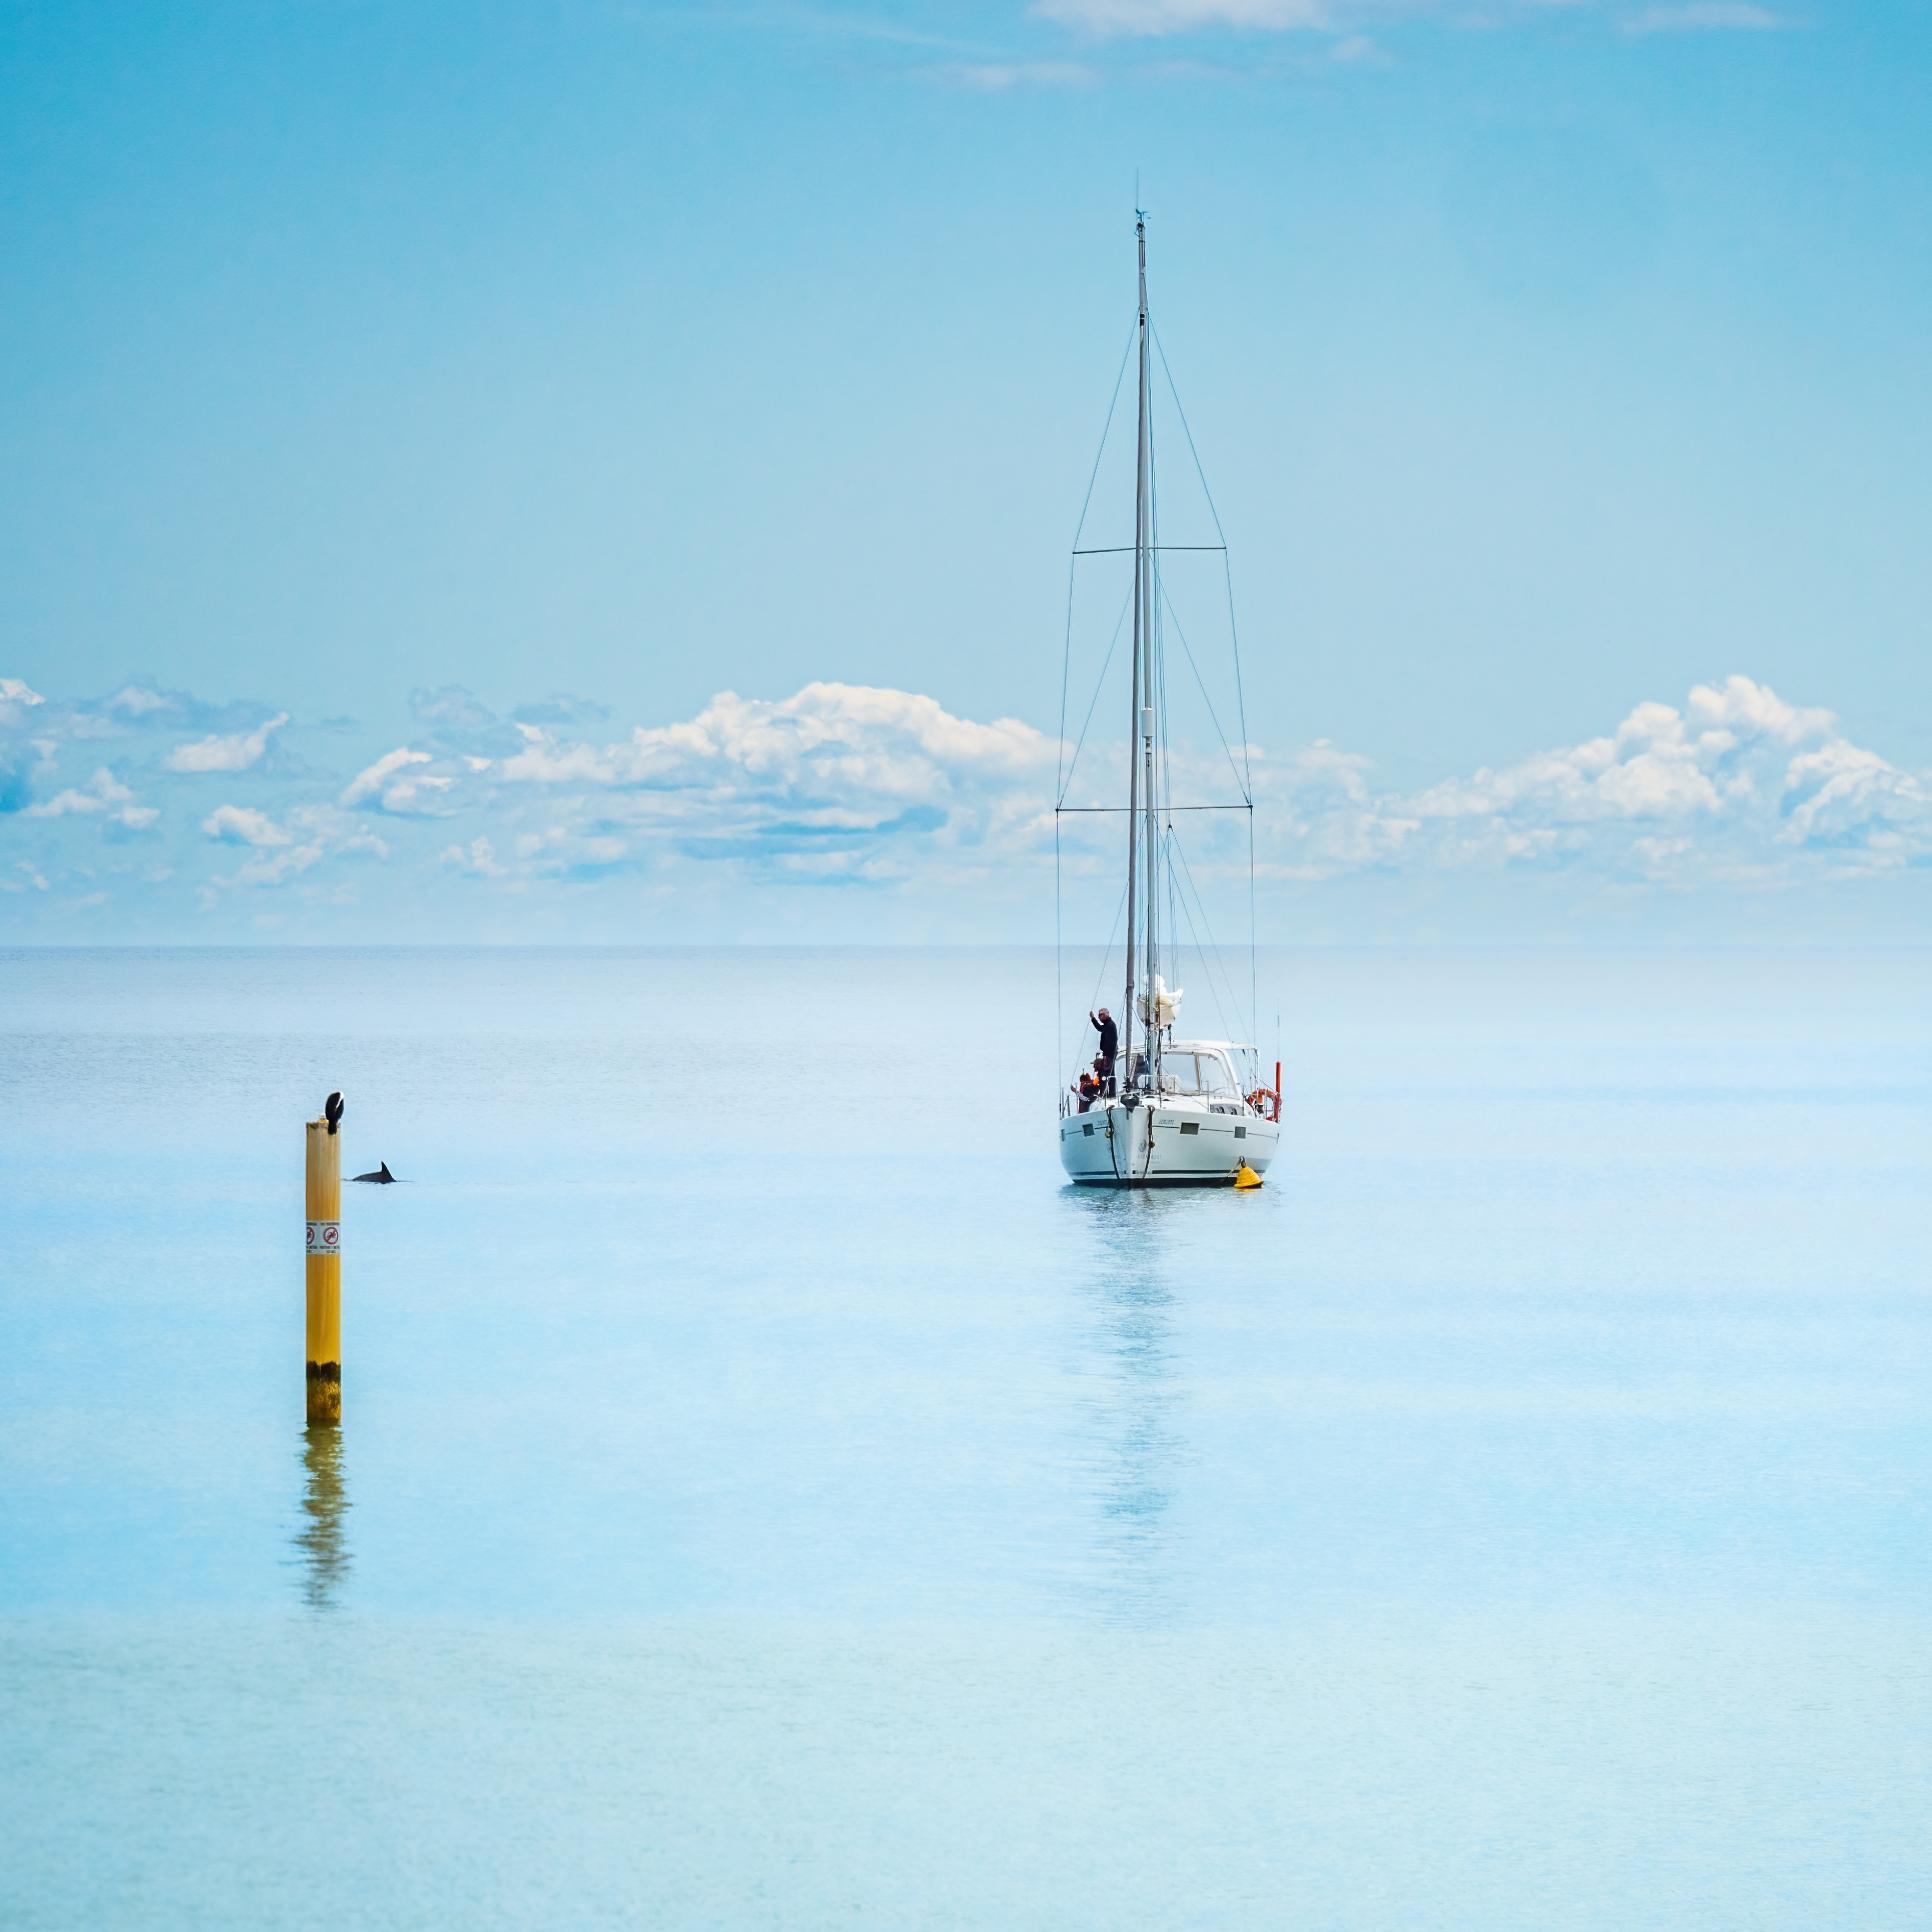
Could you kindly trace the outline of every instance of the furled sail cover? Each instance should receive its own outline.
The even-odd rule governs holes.
[[[1167,989],[1161,976],[1156,974],[1151,994],[1143,992],[1138,997],[1138,1011],[1143,1025],[1162,1030],[1172,1027],[1177,1020],[1180,1002],[1184,996],[1184,988]]]

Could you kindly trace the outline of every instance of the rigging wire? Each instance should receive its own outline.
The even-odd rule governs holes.
[[[1221,986],[1227,994],[1227,1012],[1234,1013],[1234,1020],[1240,1020],[1240,1002],[1234,995],[1234,982],[1221,953],[1221,942],[1214,936],[1214,922],[1208,916],[1208,902],[1188,860],[1187,849],[1176,844],[1180,857],[1180,871],[1194,898],[1194,909],[1202,915],[1202,928],[1214,952],[1214,963],[1221,975]]]
[[[1252,808],[1252,751],[1246,726],[1244,687],[1232,590],[1231,562],[1224,549],[1222,554],[1224,584],[1228,614],[1232,651],[1237,690],[1238,722],[1241,736],[1241,758],[1247,782],[1244,788],[1250,807],[1249,823],[1250,926],[1250,941],[1251,993],[1250,1010],[1253,1030],[1258,1035],[1258,969],[1255,854],[1255,821]]]
[[[1220,988],[1216,986],[1210,964],[1209,949],[1203,945],[1184,896],[1179,901],[1181,915],[1185,918],[1194,944],[1194,949],[1208,977],[1209,997],[1214,1000],[1222,1030],[1232,1038],[1236,1030],[1228,1025],[1227,1008],[1223,1006]],[[1180,848],[1174,848],[1178,856]]]
[[[1166,884],[1169,899],[1168,927],[1173,926],[1171,878],[1156,881],[1153,872],[1157,840],[1152,836],[1153,822],[1172,802],[1171,768],[1168,744],[1168,711],[1163,628],[1160,615],[1166,594],[1162,582],[1160,542],[1160,496],[1154,398],[1150,392],[1147,402],[1149,596],[1146,614],[1149,652],[1150,686],[1158,678],[1157,689],[1150,688],[1146,700],[1154,707],[1156,728],[1148,804],[1149,816],[1147,984],[1151,1000],[1160,953],[1156,937],[1159,931],[1160,884]],[[1155,1008],[1149,1024],[1149,1066],[1157,1070],[1159,1050],[1158,1008]]]
[[[1069,578],[1064,636],[1062,688],[1060,696],[1059,724],[1056,748],[1055,797],[1064,796],[1063,771],[1066,746],[1065,731],[1071,656],[1071,630],[1073,616],[1076,565],[1070,558]]]
[[[1058,1061],[1064,1050],[1063,974],[1063,923],[1060,920],[1060,820],[1058,808],[1072,781],[1072,765],[1060,765],[1066,755],[1066,688],[1074,663],[1074,575],[1080,567],[1076,562],[1101,464],[1107,452],[1107,437],[1113,434],[1113,413],[1120,407],[1120,386],[1126,378],[1126,358],[1134,350],[1134,335],[1141,325],[1137,310],[1113,380],[1113,395],[1107,398],[1107,420],[1102,426],[1084,495],[1080,500],[1080,522],[1075,524],[1072,553],[1066,560],[1066,633],[1060,641],[1060,734],[1053,752],[1053,1052]],[[1107,646],[1107,661],[1099,672],[1103,682],[1120,637],[1120,626],[1114,624],[1112,643]],[[1088,705],[1088,725],[1094,722],[1094,705]],[[1080,727],[1080,744],[1086,744],[1086,724]],[[1080,746],[1074,746],[1074,764],[1080,761]],[[1100,686],[1095,685],[1093,701],[1100,701]],[[1105,972],[1105,954],[1101,958],[1101,972]]]
[[[1070,672],[1071,636],[1076,566],[1072,560],[1080,555],[1079,544],[1115,412],[1128,358],[1134,343],[1134,330],[1130,329],[1116,379],[1076,529],[1070,558],[1069,581],[1063,657],[1063,684],[1060,710],[1060,750],[1064,753],[1068,680]],[[1059,792],[1063,782],[1057,770],[1056,790]]]
[[[1248,778],[1244,790],[1252,803],[1252,756],[1246,724],[1244,688],[1232,585],[1232,569],[1227,552],[1226,534],[1214,500],[1160,338],[1150,318],[1149,326],[1174,402],[1221,547],[1238,702],[1238,722],[1241,735],[1243,760]],[[1258,1022],[1254,868],[1254,826],[1250,818],[1250,920],[1251,996],[1255,1021]]]
[[[1070,772],[1063,776],[1059,761],[1064,756],[1067,691],[1070,674],[1071,636],[1076,566],[1073,560],[1078,550],[1118,404],[1126,368],[1139,324],[1137,311],[1136,323],[1130,331],[1118,369],[1105,423],[1083,501],[1070,557],[1069,579],[1063,655],[1063,674],[1059,736],[1056,749],[1056,798],[1064,797],[1065,784],[1070,782]],[[1058,936],[1059,907],[1058,873],[1056,869],[1056,923]],[[1057,935],[1057,972],[1058,942]]]
[[[1150,319],[1149,326],[1184,431],[1210,513],[1222,548],[1226,548],[1226,538],[1187,422],[1158,332]]]
[[[1090,1009],[1097,1006],[1108,970],[1114,938],[1119,929],[1126,896],[1124,883],[1106,944],[1102,950],[1100,967],[1090,997]]]
[[[1169,616],[1173,621],[1196,682],[1242,794],[1244,803],[1252,803],[1251,789],[1245,781],[1241,766],[1235,761],[1234,753],[1219,722],[1218,716],[1170,598],[1167,596],[1163,584],[1160,592]]]
[[[1255,1034],[1258,1052],[1259,1020],[1256,909],[1256,838],[1255,814],[1251,804],[1248,819],[1248,839],[1250,848],[1249,880],[1250,907],[1250,1001],[1251,1030]]]
[[[1088,706],[1080,736],[1070,759],[1066,764],[1064,778],[1057,780],[1056,810],[1059,809],[1070,788],[1073,772],[1084,742],[1122,628],[1131,604],[1132,588],[1130,585]],[[1064,670],[1061,740],[1063,752],[1064,746],[1064,704],[1066,674]]]
[[[1222,555],[1225,593],[1228,611],[1232,660],[1237,688],[1238,723],[1240,734],[1243,765],[1247,777],[1246,792],[1252,796],[1252,750],[1246,728],[1244,686],[1232,586],[1231,564],[1224,549]]]
[[[1240,1026],[1228,1027],[1228,1014],[1240,1012],[1233,983],[1208,921],[1205,903],[1173,825],[1174,814],[1192,810],[1244,808],[1248,813],[1251,1032],[1258,1027],[1255,812],[1252,758],[1246,724],[1245,698],[1226,538],[1165,350],[1150,315],[1146,320],[1220,543],[1165,546],[1160,544],[1157,467],[1154,461],[1153,398],[1148,398],[1148,499],[1151,597],[1147,601],[1151,676],[1145,701],[1154,708],[1157,728],[1147,809],[1150,820],[1165,819],[1165,836],[1148,839],[1148,860],[1154,860],[1157,844],[1166,863],[1167,933],[1178,945],[1180,924],[1185,920],[1223,1027],[1238,1033]],[[1064,806],[1133,596],[1130,588],[1118,620],[1077,740],[1069,753],[1066,731],[1070,686],[1072,630],[1078,559],[1081,556],[1115,554],[1112,548],[1083,549],[1080,545],[1141,320],[1138,311],[1120,359],[1103,430],[1082,503],[1071,554],[1064,647],[1060,736],[1057,748],[1054,850],[1056,970],[1056,1054],[1064,1056],[1064,850],[1060,817],[1065,812],[1090,809]],[[1205,682],[1162,576],[1160,556],[1166,548],[1218,553],[1222,559],[1236,688],[1240,755],[1228,741]],[[1169,710],[1164,648],[1163,610],[1174,624],[1192,672],[1242,794],[1242,806],[1176,806],[1172,801],[1173,771],[1168,734]],[[1126,908],[1127,891],[1124,884],[1090,998],[1097,1001],[1108,971],[1110,956]],[[1149,968],[1159,956],[1159,892],[1150,890],[1148,902]],[[1139,746],[1130,742],[1130,757],[1140,756]],[[1133,736],[1138,736],[1140,719],[1135,717]]]
[[[1225,1029],[1226,1024],[1226,1010],[1222,1002],[1221,986],[1216,982],[1215,973],[1219,961],[1213,956],[1211,931],[1204,945],[1201,937],[1201,929],[1206,927],[1204,910],[1200,908],[1198,891],[1196,889],[1194,906],[1190,907],[1185,891],[1178,893],[1178,902],[1182,914],[1186,920],[1202,970],[1208,978],[1208,996],[1214,999]],[[1168,841],[1178,869],[1185,869],[1186,860],[1177,836],[1170,826]],[[1202,910],[1200,927],[1196,926],[1194,912]],[[1187,883],[1192,884],[1190,874]]]
[[[1127,364],[1139,326],[1138,310],[1136,320],[1130,328],[1118,370],[1106,420],[1091,472],[1074,539],[1074,548],[1077,550],[1084,528],[1099,470],[1104,453]]]
[[[1179,841],[1176,837],[1173,842],[1187,888],[1193,893],[1195,906],[1201,915],[1201,929],[1206,932],[1209,946],[1212,950],[1213,968],[1206,967],[1209,955],[1203,951],[1204,968],[1210,971],[1210,986],[1218,1007],[1221,1005],[1220,993],[1213,987],[1213,969],[1218,967],[1227,994],[1227,1004],[1223,1011],[1224,1024],[1226,1013],[1232,1011],[1238,1022],[1241,1009],[1234,993],[1233,982],[1221,959],[1222,949],[1213,934],[1204,898]]]
[[[1103,949],[1101,964],[1090,997],[1097,1004],[1108,968],[1108,960],[1110,956],[1114,939],[1118,932],[1125,907],[1126,895],[1124,883],[1106,946]]]

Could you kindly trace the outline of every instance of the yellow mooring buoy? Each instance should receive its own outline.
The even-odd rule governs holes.
[[[1233,1184],[1237,1190],[1262,1186],[1263,1184],[1262,1177],[1250,1167],[1244,1163],[1237,1172]]]

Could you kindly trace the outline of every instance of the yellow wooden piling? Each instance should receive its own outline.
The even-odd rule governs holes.
[[[306,1370],[308,1424],[311,1426],[339,1425],[341,1414],[340,1274],[341,1136],[324,1118],[306,1123]]]

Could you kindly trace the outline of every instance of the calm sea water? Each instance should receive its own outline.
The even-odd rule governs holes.
[[[1925,1924],[1932,1854],[1932,954],[1304,952],[1262,958],[1267,1058],[1280,1005],[1290,1109],[1280,1162],[1258,1195],[1082,1196],[1064,1187],[1054,1152],[1054,966],[1051,954],[862,951],[18,952],[0,956],[0,1922],[10,1928],[773,1927],[1902,1928]],[[406,1186],[347,1190],[343,1430],[302,1432],[302,1122],[344,1088],[348,1172],[387,1162]],[[1090,956],[1066,974],[1067,1057],[1090,992]]]

